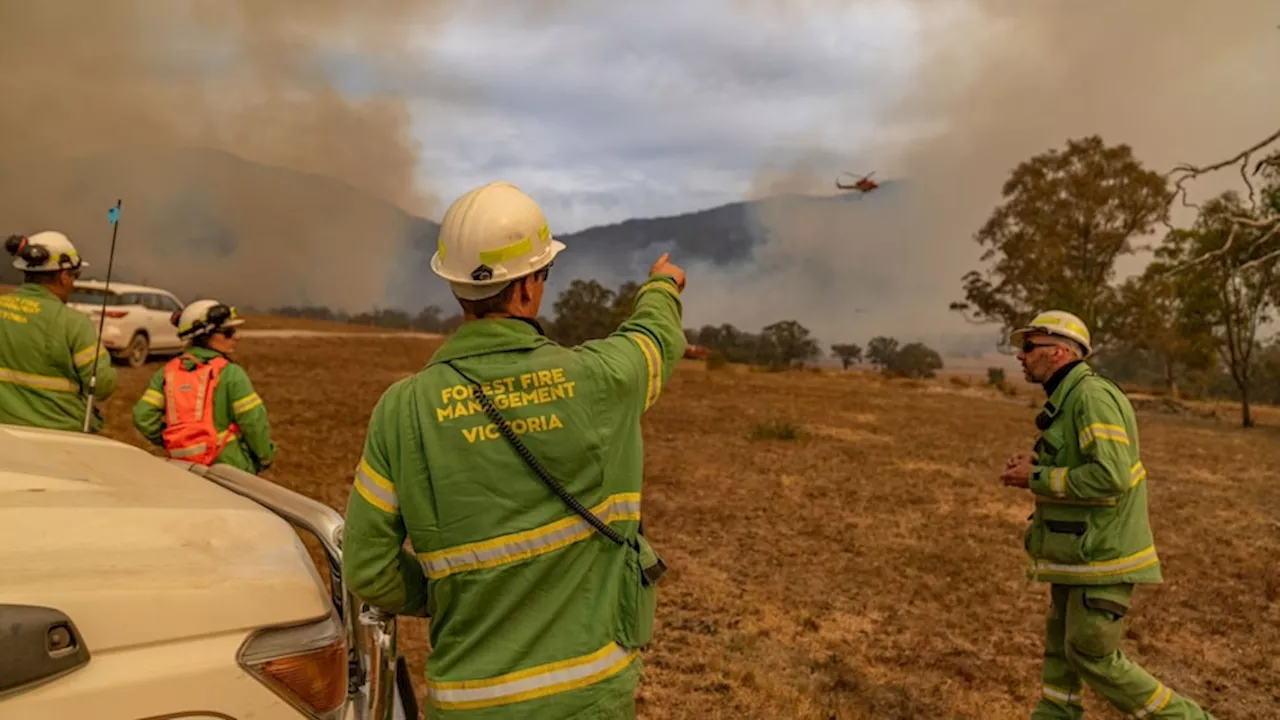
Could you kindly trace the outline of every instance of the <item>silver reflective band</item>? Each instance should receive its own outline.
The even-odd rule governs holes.
[[[429,683],[428,692],[437,705],[444,707],[483,707],[552,694],[564,690],[574,689],[615,674],[628,664],[636,654],[613,643],[589,655],[549,665],[546,671],[537,673],[537,668],[510,674],[514,678],[503,682],[502,677],[492,679],[459,682]]]

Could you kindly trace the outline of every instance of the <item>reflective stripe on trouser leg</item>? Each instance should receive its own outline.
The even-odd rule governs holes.
[[[1118,618],[1106,610],[1088,606],[1085,595],[1089,586],[1078,586],[1070,588],[1067,606],[1067,658],[1089,687],[1128,717],[1152,720],[1213,720],[1211,716],[1191,700],[1178,694],[1124,655],[1118,646],[1123,630],[1124,617]]]
[[[1068,661],[1066,654],[1066,626],[1068,587],[1055,585],[1051,589],[1051,603],[1045,625],[1044,652],[1040,696],[1031,716],[1032,720],[1079,720],[1084,717],[1083,702],[1084,686],[1081,678]]]

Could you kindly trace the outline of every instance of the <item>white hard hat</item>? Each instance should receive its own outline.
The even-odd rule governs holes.
[[[1011,341],[1016,345],[1021,345],[1026,335],[1032,333],[1042,333],[1070,339],[1081,345],[1087,359],[1092,353],[1092,348],[1090,331],[1083,321],[1076,315],[1061,310],[1053,310],[1039,313],[1029,325],[1018,329],[1011,333]]]
[[[43,231],[27,237],[21,236],[10,236],[5,243],[5,250],[16,257],[12,266],[26,272],[54,272],[62,270],[76,270],[89,266],[80,257],[75,247],[63,233],[55,231]]]
[[[171,321],[178,329],[179,338],[184,339],[208,335],[222,328],[235,327],[243,324],[244,320],[239,316],[235,308],[210,298],[193,302],[180,311],[173,314]]]
[[[450,282],[454,294],[461,299],[478,300],[496,295],[510,282],[548,266],[565,245],[552,237],[544,214],[535,201],[512,183],[498,181],[472,189],[453,202],[442,220],[438,238],[438,248],[431,260],[432,271]]]

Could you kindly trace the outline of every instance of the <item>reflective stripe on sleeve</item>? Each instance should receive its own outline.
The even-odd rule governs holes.
[[[636,343],[644,356],[648,373],[645,404],[645,409],[649,408],[660,394],[662,382],[662,356],[657,346],[649,336],[638,332],[629,332],[625,334]]]
[[[140,400],[159,409],[165,408],[165,399],[164,394],[157,390],[153,389],[147,389]]]
[[[646,291],[651,290],[658,290],[666,293],[679,300],[680,296],[679,290],[670,283],[665,280],[650,280],[641,285],[636,294],[637,298]]]
[[[79,388],[78,384],[66,378],[53,376],[38,375],[0,367],[0,382],[5,382],[33,389],[57,392],[78,392]]]
[[[1126,445],[1131,443],[1124,427],[1118,425],[1098,423],[1094,423],[1083,429],[1079,434],[1079,443],[1081,451],[1097,440],[1107,440]]]
[[[1066,496],[1066,483],[1068,471],[1068,467],[1056,467],[1051,469],[1049,476],[1049,491],[1056,496],[1061,497]]]
[[[232,408],[233,412],[238,415],[247,413],[249,411],[263,405],[263,401],[257,393],[251,393],[251,394],[232,402]]]
[[[455,573],[503,565],[548,553],[584,540],[597,531],[581,517],[577,513],[540,527],[479,542],[419,555],[426,573],[431,579],[439,579]],[[589,510],[606,523],[640,519],[641,493],[614,494]]]
[[[534,667],[492,678],[461,681],[439,682],[428,681],[428,694],[433,704],[440,709],[473,709],[497,706],[570,691],[591,685],[616,675],[626,669],[638,654],[638,650],[629,651],[612,642],[599,650],[587,655]]]
[[[1147,471],[1140,460],[1131,467],[1130,484],[1131,488],[1136,486],[1145,479],[1147,478]]]
[[[100,357],[107,355],[107,350],[96,345],[85,348],[75,353],[73,357],[73,361],[77,370],[92,364]]]
[[[360,496],[372,505],[382,511],[391,514],[398,514],[398,498],[393,483],[376,472],[366,460],[362,458],[355,472],[355,487]]]

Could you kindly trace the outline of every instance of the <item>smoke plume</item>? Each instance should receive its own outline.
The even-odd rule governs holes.
[[[110,234],[105,212],[120,197],[123,201],[115,279],[150,280],[186,296],[216,296],[261,305],[317,299],[347,309],[363,309],[380,302],[409,227],[404,212],[430,213],[436,200],[420,187],[407,107],[401,98],[372,97],[358,100],[340,92],[326,63],[357,57],[371,76],[408,61],[410,36],[441,16],[447,3],[400,0],[192,0],[185,2],[105,0],[90,3],[46,0],[0,3],[0,224],[6,232],[65,231],[91,262],[93,276],[105,274]]]
[[[691,273],[686,302],[695,322],[727,320],[751,330],[778,319],[799,318],[825,342],[865,341],[873,335],[939,338],[974,331],[946,306],[963,298],[960,276],[979,266],[983,249],[970,239],[999,201],[1001,186],[1017,162],[1094,132],[1110,143],[1129,143],[1145,166],[1163,173],[1179,162],[1221,160],[1273,131],[1280,120],[1280,100],[1270,68],[1280,67],[1280,14],[1271,0],[1244,0],[1227,4],[1157,0],[1089,4],[992,0],[965,3],[919,0],[918,44],[922,51],[913,81],[879,115],[884,127],[913,126],[934,131],[924,137],[872,146],[850,146],[841,157],[780,155],[762,157],[753,197],[783,194],[834,195],[833,181],[840,171],[876,172],[874,179],[888,182],[874,193],[817,199],[776,197],[756,206],[756,231],[765,243],[751,264],[725,271],[708,266]],[[811,146],[831,143],[864,107],[866,93],[854,87],[832,89],[847,94],[849,111],[798,134]],[[787,14],[767,4],[743,0],[744,10],[787,23]],[[1120,277],[1140,269],[1147,256],[1121,259]],[[1201,192],[1221,191],[1224,178],[1199,182]]]

